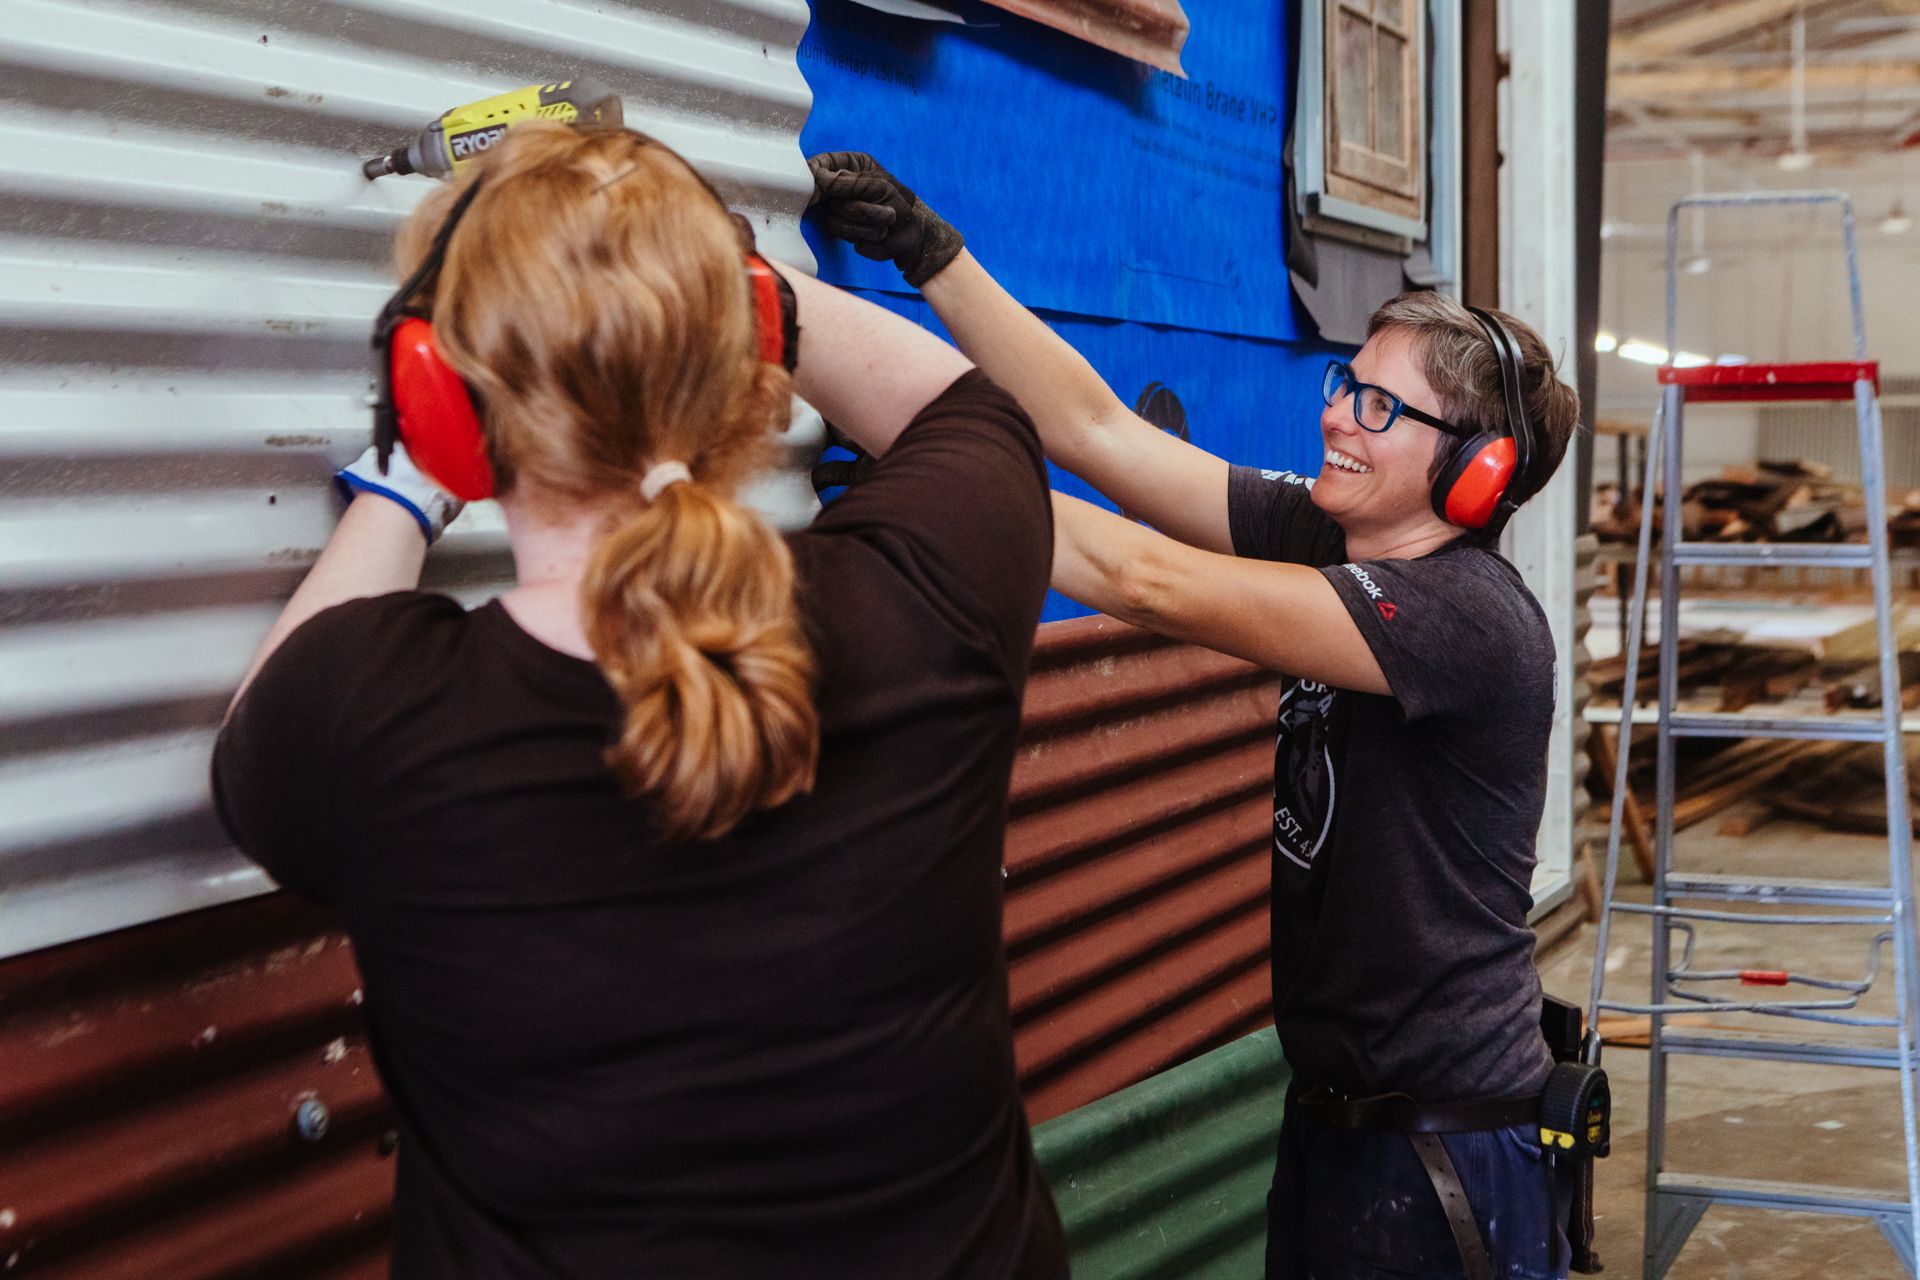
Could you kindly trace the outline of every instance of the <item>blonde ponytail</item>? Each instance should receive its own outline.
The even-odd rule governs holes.
[[[454,236],[429,298],[437,346],[481,401],[488,452],[502,499],[565,514],[591,508],[619,511],[590,558],[581,586],[581,612],[594,655],[625,707],[624,724],[606,759],[628,793],[651,799],[660,833],[673,840],[717,839],[756,810],[779,805],[812,788],[819,750],[819,725],[811,694],[816,666],[796,610],[794,564],[784,541],[730,496],[767,460],[774,433],[791,410],[787,372],[761,359],[757,316],[737,225],[703,180],[675,152],[635,132],[534,122],[515,127],[462,181],[427,196],[398,237],[398,267],[407,275],[470,183],[484,181]],[[672,461],[692,476],[643,501],[640,489],[651,464]]]
[[[595,658],[626,708],[624,725],[607,761],[630,794],[651,798],[661,834],[671,840],[709,840],[725,835],[753,811],[775,807],[812,788],[819,750],[819,724],[811,693],[817,667],[796,610],[792,556],[783,540],[752,512],[707,486],[678,482],[616,523],[596,548],[582,583],[583,612]]]

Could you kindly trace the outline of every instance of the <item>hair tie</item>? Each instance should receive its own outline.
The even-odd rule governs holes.
[[[640,491],[644,499],[650,503],[656,500],[662,492],[673,485],[681,483],[690,483],[693,479],[691,471],[685,463],[675,460],[668,460],[656,464],[646,472],[641,481]]]

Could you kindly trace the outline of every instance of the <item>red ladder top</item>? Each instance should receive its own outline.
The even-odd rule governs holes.
[[[1661,366],[1657,371],[1659,384],[1680,386],[1687,401],[1841,401],[1853,399],[1856,381],[1870,381],[1876,396],[1879,391],[1878,361],[1832,361],[1826,362],[1725,365],[1711,364],[1687,367]]]

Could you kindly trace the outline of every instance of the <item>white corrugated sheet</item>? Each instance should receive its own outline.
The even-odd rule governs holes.
[[[0,730],[0,956],[262,891],[267,881],[226,845],[206,806],[206,759],[214,726],[249,653],[327,536],[337,514],[327,476],[365,447],[368,322],[392,286],[385,266],[391,230],[429,187],[422,178],[361,179],[360,160],[394,147],[446,108],[524,84],[591,74],[623,95],[627,120],[682,151],[756,222],[766,251],[811,266],[796,223],[810,186],[797,138],[811,101],[794,56],[809,13],[803,0],[184,0],[8,0],[0,10]],[[463,519],[429,558],[429,585],[483,598],[504,574],[502,527],[489,503]],[[765,492],[804,502],[803,482],[790,473]]]

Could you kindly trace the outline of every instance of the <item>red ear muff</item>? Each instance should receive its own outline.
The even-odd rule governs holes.
[[[791,288],[782,276],[755,252],[746,254],[746,267],[755,313],[760,358],[763,362],[779,365],[791,372],[797,366],[798,344],[797,306]]]
[[[494,496],[494,478],[479,421],[470,392],[461,377],[442,359],[435,344],[432,325],[424,319],[409,317],[400,321],[391,336],[389,354],[392,402],[397,415],[399,436],[415,466],[448,492],[467,502]]]
[[[389,389],[399,437],[415,465],[449,493],[467,502],[494,496],[495,480],[472,396],[463,379],[439,356],[430,321],[408,316],[396,324],[388,341]],[[797,351],[797,317],[790,286],[758,255],[748,255],[746,268],[754,304],[760,359],[792,369]]]
[[[1516,449],[1513,437],[1484,433],[1460,444],[1434,481],[1431,500],[1436,513],[1451,525],[1472,529],[1483,529],[1492,521],[1513,478],[1516,467]]]
[[[438,353],[431,323],[412,310],[414,298],[438,275],[456,226],[483,186],[484,172],[458,197],[421,262],[383,307],[372,332],[376,371],[373,384],[374,441],[383,470],[395,440],[402,442],[415,466],[446,491],[465,502],[489,498],[495,494],[495,480],[472,391]],[[759,358],[792,371],[797,361],[799,332],[796,299],[786,280],[754,252],[746,253],[746,269],[755,315]]]
[[[783,364],[784,348],[779,294],[774,270],[754,253],[746,257],[746,267],[756,315],[760,359],[766,363]]]

